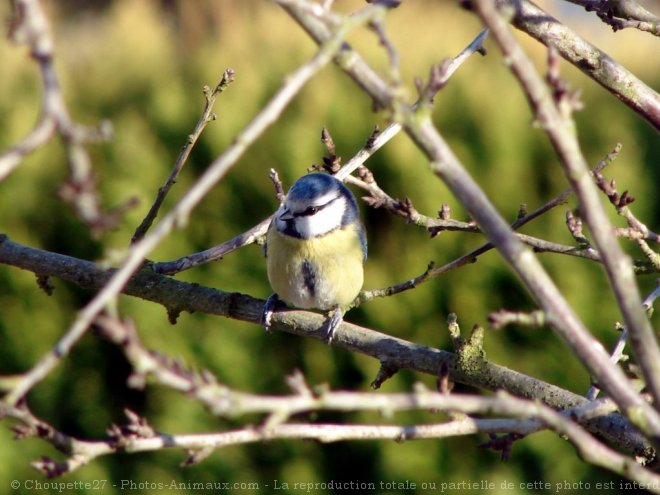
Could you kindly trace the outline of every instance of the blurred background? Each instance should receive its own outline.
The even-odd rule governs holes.
[[[56,193],[67,176],[65,149],[56,140],[32,155],[0,187],[0,230],[20,243],[99,262],[125,246],[147,211],[203,108],[203,85],[215,86],[227,66],[236,70],[236,81],[216,102],[217,120],[208,126],[162,210],[166,212],[280,87],[284,77],[316,53],[313,42],[280,8],[266,1],[214,0],[156,0],[60,1],[45,2],[54,25],[57,68],[67,103],[76,121],[91,125],[108,118],[116,129],[113,141],[89,147],[103,205],[109,209],[136,197],[140,203],[124,217],[118,228],[95,240]],[[477,446],[485,437],[409,442],[355,442],[324,445],[300,441],[281,441],[221,449],[197,466],[182,469],[183,453],[176,450],[104,457],[67,476],[65,481],[104,479],[118,485],[123,480],[158,482],[185,481],[272,482],[386,481],[430,483],[490,480],[499,487],[501,482],[619,482],[613,474],[583,465],[570,444],[551,433],[539,433],[515,443],[509,462]],[[313,79],[286,111],[195,211],[188,225],[165,240],[149,258],[162,262],[211,247],[252,227],[278,207],[267,171],[275,167],[287,187],[325,154],[319,133],[327,126],[345,162],[362,146],[376,124],[384,128],[387,116],[372,111],[371,102],[337,67],[329,66]],[[492,42],[487,41],[488,56],[469,59],[436,98],[434,120],[452,148],[507,219],[513,220],[522,202],[531,211],[568,187],[545,135],[533,126],[525,99]],[[326,383],[334,389],[367,391],[380,365],[373,359],[329,347],[321,342],[279,333],[268,335],[258,326],[201,314],[182,314],[174,327],[161,306],[124,296],[120,304],[121,315],[134,319],[144,342],[152,349],[181,359],[194,369],[208,369],[231,388],[258,393],[288,393],[284,378],[298,368],[312,385]],[[130,367],[115,346],[89,333],[62,364],[28,396],[33,412],[68,434],[84,438],[102,438],[110,423],[124,423],[123,408],[139,411],[157,430],[173,434],[230,430],[261,419],[257,417],[229,419],[213,417],[194,401],[157,385],[140,392],[126,387]],[[451,350],[445,323],[448,312],[456,312],[464,331],[476,323],[487,326],[487,314],[498,309],[533,310],[534,304],[496,252],[488,253],[472,264],[396,297],[372,301],[346,315],[347,320],[418,343]],[[593,166],[620,141],[624,150],[605,173],[636,198],[632,209],[652,230],[660,230],[660,137],[648,124],[575,68],[562,62],[562,75],[581,93],[586,108],[576,115],[583,151]],[[33,274],[0,265],[0,374],[26,371],[54,344],[92,294],[56,279],[52,298],[38,288]],[[386,287],[422,273],[430,261],[445,264],[485,241],[480,235],[446,232],[431,240],[424,231],[360,202],[369,242],[365,289]],[[460,52],[482,29],[476,18],[453,2],[408,1],[388,15],[387,30],[400,55],[402,77],[414,101],[414,77],[427,78],[430,65]],[[550,330],[510,327],[486,334],[487,359],[584,395],[590,377]],[[410,197],[419,211],[432,217],[447,202],[455,219],[468,220],[463,208],[431,172],[422,154],[401,134],[367,162],[381,187],[393,197]],[[539,256],[577,312],[608,348],[619,337],[613,326],[620,318],[601,266],[576,258],[547,254]],[[5,37],[0,43],[0,150],[15,144],[33,125],[39,114],[41,91],[39,76],[24,47],[14,47]],[[649,55],[658,52],[658,37],[630,30],[614,33],[594,16],[557,0],[542,5],[655,88],[660,88],[660,64]],[[178,279],[263,298],[270,294],[261,248],[251,245],[219,261],[179,274]],[[59,458],[60,454],[39,439],[13,441],[8,420],[0,424],[0,488],[13,479],[43,479],[28,464],[43,455]],[[563,221],[571,201],[525,227],[522,232],[565,244],[573,243]],[[378,68],[388,62],[373,32],[353,32],[349,41]],[[408,391],[416,381],[434,387],[434,378],[403,371],[382,386],[383,392]],[[319,421],[384,422],[376,414],[318,414]],[[522,33],[516,34],[544,71],[546,50]],[[395,415],[391,421],[407,424],[440,420],[423,412]],[[348,13],[364,5],[361,1],[336,0],[335,9]],[[655,276],[639,277],[643,295],[655,287]],[[0,15],[7,25],[11,9],[3,2]],[[622,242],[636,259],[642,256],[634,244]],[[119,493],[119,487],[107,487],[103,493]]]

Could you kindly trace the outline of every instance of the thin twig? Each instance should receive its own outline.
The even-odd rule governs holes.
[[[43,86],[43,96],[41,102],[41,114],[34,128],[17,144],[0,155],[0,181],[7,177],[23,160],[27,155],[46,143],[57,133],[65,142],[70,172],[68,181],[60,188],[60,196],[73,206],[78,217],[90,228],[93,235],[98,236],[104,231],[117,225],[123,212],[134,203],[132,201],[109,212],[102,211],[89,155],[84,145],[91,142],[106,141],[112,137],[112,125],[108,122],[103,122],[96,128],[82,126],[72,120],[62,93],[54,62],[54,42],[49,21],[39,0],[17,0],[13,2],[15,14],[11,24],[9,36],[15,43],[28,45],[32,57],[38,66]]]
[[[233,69],[229,68],[224,71],[222,78],[212,91],[207,85],[203,89],[205,97],[205,105],[201,115],[197,122],[193,131],[188,137],[177,158],[169,177],[163,185],[159,188],[157,196],[148,213],[137,228],[131,240],[131,245],[143,238],[147,231],[151,226],[156,218],[161,205],[172,186],[176,183],[177,178],[185,165],[192,150],[208,123],[215,120],[216,116],[213,112],[213,107],[217,98],[234,80],[234,73]]]
[[[53,42],[50,24],[38,0],[25,0],[14,2],[14,18],[10,27],[9,36],[16,44],[25,44],[29,46],[32,57],[38,64],[44,89],[44,94],[42,101],[41,115],[35,127],[17,144],[0,155],[0,180],[6,178],[21,162],[24,157],[45,143],[51,138],[57,127],[57,116],[66,109],[62,101],[56,74],[52,63],[53,47]]]
[[[645,311],[650,315],[653,311],[653,306],[656,299],[660,297],[660,279],[656,279],[656,287],[652,293],[644,300],[642,304]]]
[[[491,327],[495,329],[500,329],[508,325],[518,325],[533,328],[541,327],[547,325],[546,316],[543,311],[537,310],[530,312],[521,312],[505,310],[499,310],[489,314],[488,321]]]
[[[628,28],[633,28],[660,36],[660,18],[633,0],[566,0],[572,3],[584,7],[587,12],[595,12],[602,21],[609,25],[615,32],[621,29]]]
[[[152,267],[155,272],[165,275],[173,275],[192,268],[199,265],[219,260],[228,254],[242,247],[258,242],[265,235],[266,231],[272,220],[271,215],[250,229],[231,239],[206,250],[182,257],[171,261],[154,263]]]
[[[620,332],[620,336],[611,353],[612,362],[616,364],[623,358],[623,353],[628,337],[628,331],[624,326],[616,325]],[[649,317],[653,315],[653,306],[654,302],[660,295],[660,280],[659,278],[655,289],[643,300],[642,306]],[[596,398],[600,392],[600,388],[595,384],[593,384],[585,396],[588,400],[592,400]]]
[[[618,364],[623,357],[623,353],[628,337],[628,330],[624,327],[620,325],[617,325],[620,332],[620,336],[611,352],[611,359],[614,364]],[[592,384],[589,389],[585,395],[586,399],[591,401],[595,400],[598,396],[600,392],[600,387],[596,384]]]

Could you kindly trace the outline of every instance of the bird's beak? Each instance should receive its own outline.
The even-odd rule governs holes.
[[[282,206],[277,216],[279,220],[284,221],[288,221],[293,220],[294,217],[289,209],[283,206]]]

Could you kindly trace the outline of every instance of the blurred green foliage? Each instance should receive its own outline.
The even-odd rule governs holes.
[[[0,230],[21,243],[97,261],[125,247],[161,185],[203,107],[202,85],[215,85],[226,66],[236,70],[236,81],[216,103],[217,120],[209,125],[165,205],[166,212],[274,93],[285,76],[314,53],[314,44],[278,7],[267,2],[118,0],[102,2],[48,2],[57,43],[57,68],[73,118],[88,125],[109,118],[116,132],[112,142],[90,146],[101,198],[107,208],[136,197],[140,201],[116,230],[95,241],[56,194],[68,171],[63,147],[56,141],[35,153],[0,186]],[[609,481],[612,475],[583,465],[568,442],[542,432],[515,444],[510,462],[502,463],[495,452],[479,450],[477,437],[403,443],[357,442],[326,445],[289,440],[220,450],[198,466],[182,469],[180,451],[105,457],[67,476],[66,480],[110,479],[106,493],[118,493],[121,481],[233,481],[265,484],[332,480],[440,482],[470,480],[515,481]],[[375,125],[385,126],[387,115],[373,114],[370,101],[333,65],[319,73],[271,128],[195,211],[186,228],[172,234],[150,257],[166,261],[213,246],[253,226],[277,207],[267,171],[276,168],[287,187],[324,155],[319,132],[326,125],[345,160],[361,147]],[[563,191],[567,184],[544,134],[533,127],[527,103],[490,42],[488,56],[470,59],[437,97],[434,115],[442,134],[506,217],[513,220],[522,202],[531,210]],[[337,350],[316,341],[281,334],[267,335],[260,327],[207,315],[183,314],[172,327],[163,308],[137,299],[121,298],[121,314],[135,320],[142,339],[154,350],[180,358],[196,369],[208,368],[230,387],[260,393],[286,393],[285,376],[299,368],[312,384],[327,382],[334,389],[367,390],[379,366],[375,360]],[[66,432],[86,438],[101,438],[111,422],[123,423],[123,408],[139,410],[160,431],[175,433],[218,431],[242,426],[242,421],[211,417],[199,404],[161,386],[135,392],[125,385],[130,368],[117,348],[90,333],[74,349],[71,355],[28,396],[36,414]],[[535,306],[497,254],[492,251],[475,263],[396,297],[373,301],[349,313],[346,319],[422,344],[450,349],[444,323],[448,312],[456,312],[464,329],[485,321],[489,312],[502,308],[528,310]],[[567,63],[563,75],[582,92],[586,108],[576,117],[588,162],[595,164],[619,141],[624,145],[621,157],[605,172],[637,198],[633,210],[657,232],[660,212],[658,195],[660,142],[657,134],[637,116]],[[32,274],[0,265],[0,374],[25,371],[60,337],[90,294],[58,280],[52,298],[38,289]],[[434,239],[416,227],[362,204],[370,248],[365,288],[383,287],[422,273],[430,260],[444,264],[484,241],[480,235],[447,232]],[[413,77],[426,77],[430,65],[459,52],[480,30],[475,18],[451,2],[407,2],[388,16],[387,29],[402,58],[402,75],[414,99]],[[488,359],[583,394],[590,382],[582,367],[548,329],[512,328],[485,336]],[[422,154],[401,135],[368,162],[382,188],[395,197],[410,197],[419,211],[432,216],[447,202],[455,219],[466,219],[466,213],[430,170]],[[607,346],[615,340],[614,322],[619,318],[602,269],[581,259],[541,254],[542,261],[585,322]],[[6,149],[27,132],[38,117],[40,89],[37,69],[24,49],[0,42],[0,149]],[[221,261],[180,274],[180,279],[264,298],[270,293],[260,248],[251,245]],[[652,86],[660,87],[660,66],[647,61],[653,37],[630,31],[614,34],[586,14],[573,25]],[[0,429],[0,491],[13,479],[42,479],[28,464],[42,455],[59,456],[43,442],[31,439],[14,442],[6,421]],[[572,243],[563,221],[569,203],[525,227],[524,232],[558,242]],[[386,58],[373,33],[359,32],[349,39],[374,65],[385,68]],[[433,378],[403,372],[384,384],[383,391],[409,390],[416,380],[433,387]],[[321,415],[327,421],[383,421],[371,414]],[[521,34],[520,38],[543,69],[545,50]],[[392,418],[402,424],[428,419],[427,415],[413,413]],[[362,5],[356,0],[336,4],[346,13]],[[654,285],[652,276],[639,280],[644,292]],[[7,20],[8,7],[2,4],[0,14]]]

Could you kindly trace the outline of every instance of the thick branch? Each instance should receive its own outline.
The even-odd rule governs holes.
[[[480,388],[491,390],[504,389],[515,395],[540,400],[552,407],[562,410],[587,403],[583,397],[553,385],[506,368],[484,361],[475,366],[460,362],[456,354],[419,345],[369,329],[344,322],[332,343],[338,347],[370,356],[395,370],[406,369],[437,376],[441,367],[446,366],[453,381]],[[145,268],[134,275],[122,289],[122,293],[161,304],[171,313],[178,313],[183,311],[212,314],[254,323],[260,326],[264,301],[242,294],[225,292],[171,279]],[[0,263],[18,267],[41,275],[57,277],[88,289],[98,289],[104,286],[112,275],[113,270],[103,270],[92,262],[21,245],[0,235]],[[649,446],[619,414],[611,415],[588,421],[587,428],[630,450],[649,456]],[[277,311],[273,316],[273,328],[302,336],[323,339],[322,333],[318,332],[324,321],[323,315],[297,310]]]

